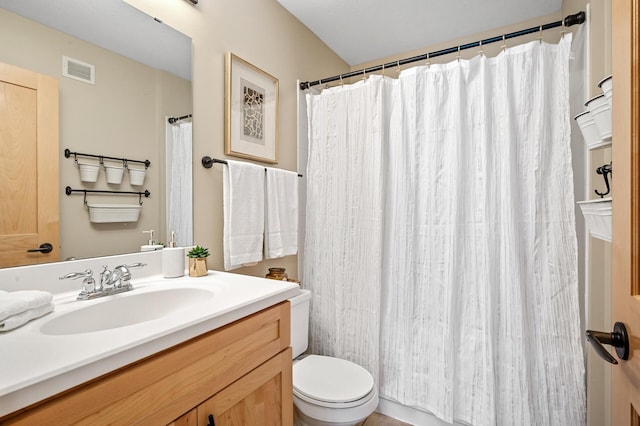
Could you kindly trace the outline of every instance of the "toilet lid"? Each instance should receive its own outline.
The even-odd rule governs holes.
[[[293,386],[295,390],[306,396],[315,400],[334,403],[355,401],[363,398],[372,391],[374,384],[373,376],[364,368],[349,361],[337,358],[315,355],[310,355],[295,363],[293,367]]]

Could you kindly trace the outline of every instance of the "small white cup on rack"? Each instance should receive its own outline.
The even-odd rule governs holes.
[[[609,142],[612,138],[612,123],[611,108],[604,94],[597,95],[585,103],[585,105],[590,112],[594,119],[597,127],[600,133],[600,138],[604,141]]]
[[[610,75],[606,77],[598,83],[598,88],[599,86],[608,102],[610,107],[611,107],[612,103],[612,76]]]
[[[107,183],[114,184],[119,184],[121,183],[124,171],[124,167],[120,166],[109,166],[105,165],[106,179]]]
[[[594,118],[590,111],[584,111],[576,116],[575,119],[581,131],[586,145],[588,149],[593,149],[610,144],[608,142],[602,140]]]
[[[146,169],[140,169],[128,167],[130,184],[134,186],[139,186],[143,185],[145,179],[146,173]]]
[[[99,174],[100,168],[100,164],[87,163],[77,162],[80,174],[80,180],[84,182],[96,182]]]

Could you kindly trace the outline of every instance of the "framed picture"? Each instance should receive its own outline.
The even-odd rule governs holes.
[[[225,112],[225,154],[273,164],[278,163],[278,95],[279,83],[277,79],[244,60],[227,51],[226,56]]]

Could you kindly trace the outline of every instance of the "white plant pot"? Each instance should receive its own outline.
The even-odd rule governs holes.
[[[84,163],[78,163],[80,174],[80,180],[84,182],[96,182],[100,171],[100,166],[96,164]]]
[[[145,179],[146,173],[146,169],[135,169],[129,168],[129,176],[130,184],[136,186],[144,185],[143,184]]]
[[[94,223],[109,223],[132,222],[137,222],[140,214],[141,206],[136,204],[88,204],[90,221]]]
[[[612,76],[610,75],[599,82],[598,85],[601,89],[611,108],[612,102]]]
[[[585,103],[585,105],[592,115],[595,121],[596,125],[600,133],[600,138],[604,141],[611,141],[612,137],[612,123],[611,108],[605,96],[602,94],[591,99]]]
[[[575,119],[581,131],[583,138],[588,149],[593,149],[608,145],[610,145],[610,141],[603,141],[600,136],[600,133],[597,127],[594,119],[590,111],[585,111],[576,116]]]
[[[120,166],[105,166],[106,178],[107,183],[114,184],[119,184],[121,183],[124,171],[124,168]]]

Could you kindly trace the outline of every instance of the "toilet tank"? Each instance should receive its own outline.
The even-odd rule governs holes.
[[[291,344],[294,359],[303,353],[307,349],[308,345],[309,312],[311,293],[309,290],[301,289],[299,295],[289,299],[291,306],[291,319],[290,323],[291,333]]]

